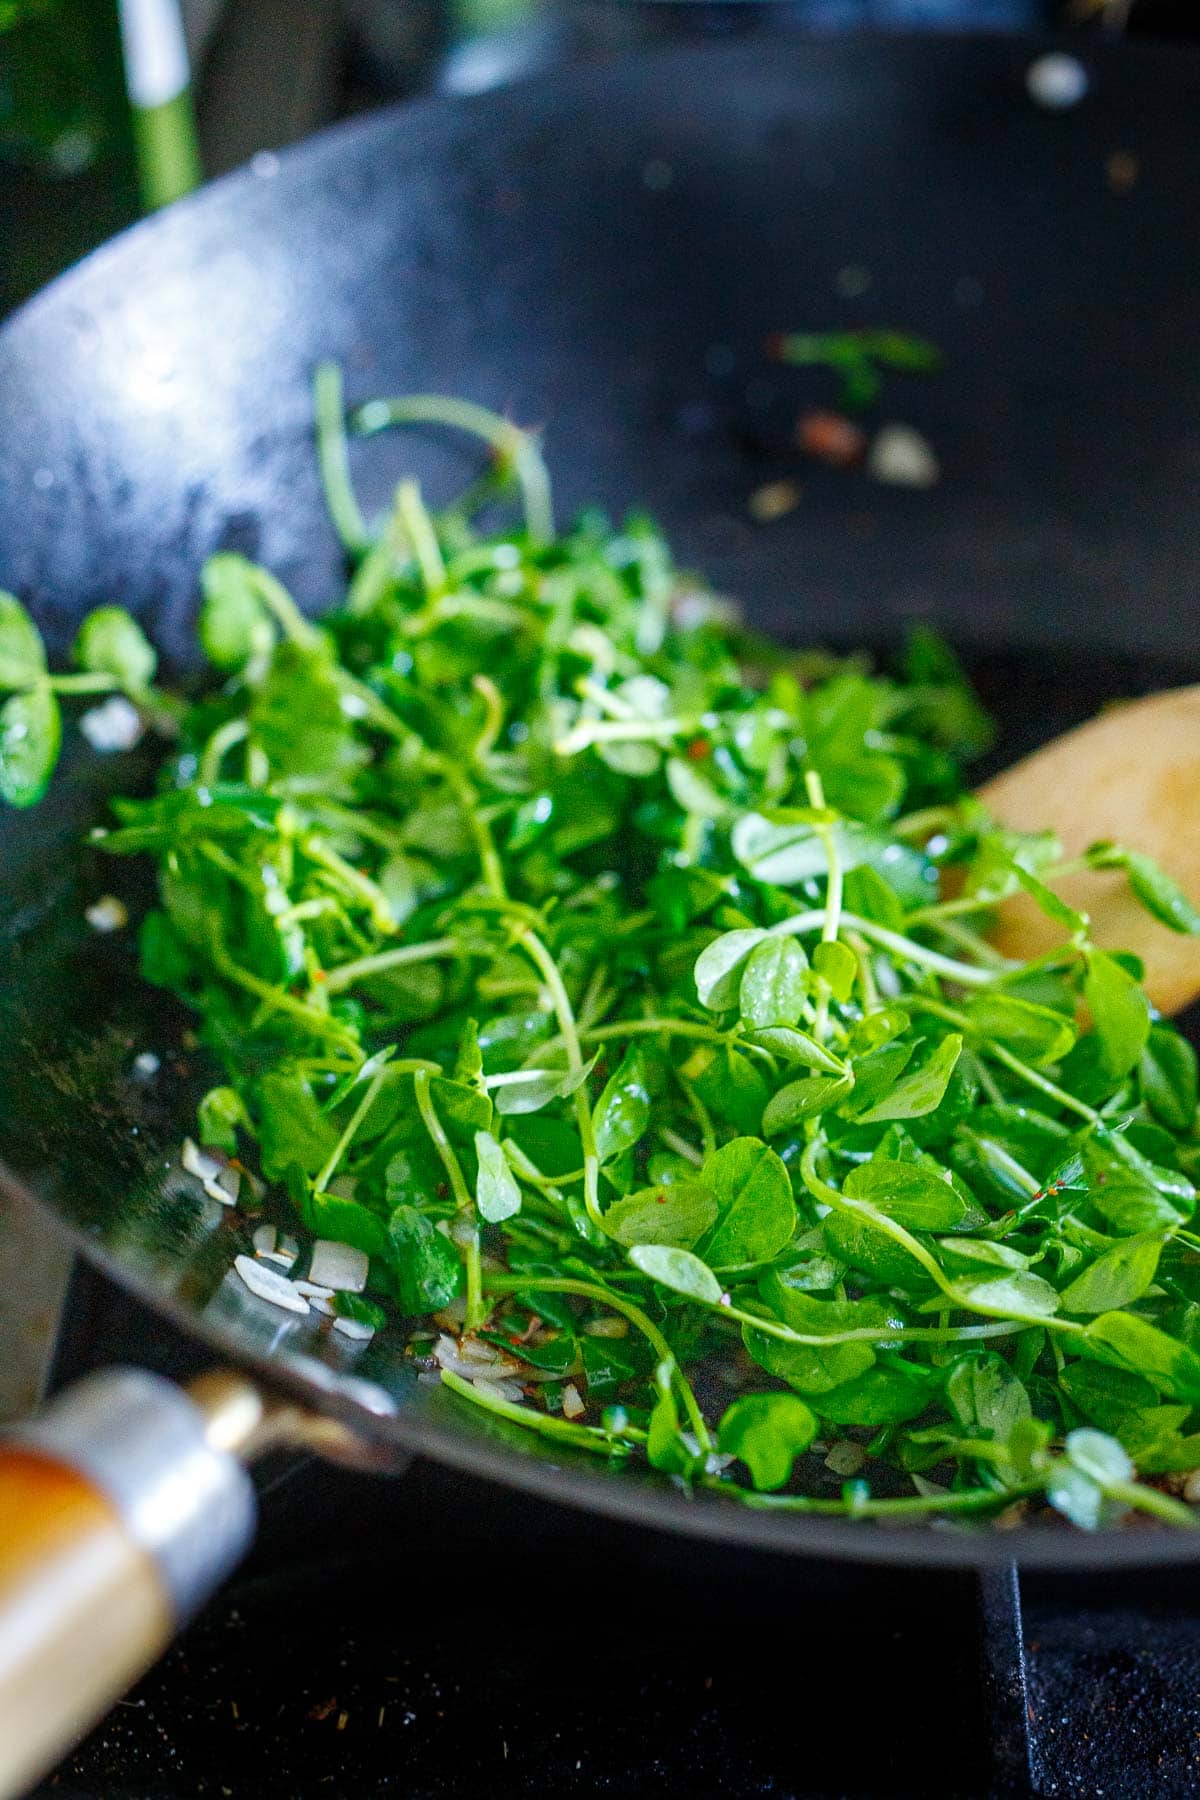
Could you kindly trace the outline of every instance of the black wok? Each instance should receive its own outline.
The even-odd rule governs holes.
[[[261,558],[315,611],[338,594],[342,561],[318,491],[309,397],[313,364],[328,356],[344,364],[350,398],[416,389],[459,393],[543,425],[560,503],[646,504],[664,521],[680,552],[742,598],[755,623],[798,640],[887,643],[914,614],[932,619],[980,665],[1002,705],[1005,753],[1027,749],[1111,692],[1194,678],[1200,382],[1194,339],[1200,63],[1174,48],[1089,50],[1090,93],[1074,112],[1045,112],[1026,97],[1027,41],[774,41],[674,50],[572,72],[480,100],[425,103],[343,128],[228,180],[125,236],[53,286],[0,331],[0,582],[28,602],[58,653],[84,610],[104,600],[129,605],[176,666],[188,664],[200,561],[221,546]],[[197,1071],[169,1066],[182,1021],[137,981],[129,944],[88,934],[79,915],[102,877],[78,842],[109,792],[138,778],[136,759],[98,759],[73,750],[41,809],[0,819],[4,947],[0,983],[0,1148],[8,1185],[49,1208],[90,1257],[223,1358],[350,1428],[375,1451],[408,1450],[633,1521],[810,1555],[950,1564],[1005,1559],[1073,1568],[1200,1557],[1200,1538],[1144,1531],[1123,1535],[891,1530],[754,1512],[556,1451],[471,1416],[442,1391],[416,1385],[384,1333],[356,1360],[228,1286],[238,1226],[201,1217],[162,1182],[163,1150],[185,1130]],[[761,482],[798,471],[787,435],[797,407],[821,388],[765,359],[768,333],[860,323],[907,326],[939,342],[947,367],[935,380],[896,379],[888,405],[937,444],[944,480],[919,495],[825,469],[805,469],[803,502],[774,526],[753,525],[745,501]],[[361,447],[354,470],[369,512],[405,469],[438,493],[466,471],[451,446],[417,437]],[[149,1088],[129,1073],[141,1049],[164,1054],[164,1078]],[[849,266],[871,275],[864,297],[840,297],[836,277]]]

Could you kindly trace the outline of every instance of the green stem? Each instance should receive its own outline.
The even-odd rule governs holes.
[[[385,1064],[376,1073],[367,1086],[364,1096],[355,1110],[328,1158],[314,1180],[314,1189],[319,1192],[325,1191],[368,1112],[389,1072],[389,1066]]]
[[[213,953],[214,964],[224,977],[245,991],[258,997],[269,1009],[281,1012],[303,1025],[313,1036],[341,1045],[359,1064],[365,1059],[365,1054],[357,1039],[349,1030],[327,1014],[288,994],[285,990],[262,979],[243,969],[219,949]]]
[[[237,745],[246,741],[251,733],[248,719],[241,717],[229,720],[212,734],[206,744],[201,757],[196,779],[201,786],[210,786],[219,780],[221,764],[226,753]]]
[[[399,483],[396,501],[396,511],[416,560],[423,584],[430,595],[436,597],[445,591],[447,578],[445,565],[432,521],[422,501],[418,484],[411,479]]]
[[[488,822],[481,809],[480,797],[470,782],[457,768],[447,763],[444,767],[445,776],[458,798],[475,844],[484,884],[490,895],[501,901],[507,900],[507,891],[503,868]]]
[[[997,980],[997,972],[955,960],[851,912],[842,912],[841,923],[889,951],[898,958],[924,966],[948,980],[967,986],[987,986]],[[770,935],[802,935],[823,928],[827,912],[822,908],[799,913],[769,928]]]
[[[1108,1482],[1103,1486],[1106,1497],[1134,1509],[1156,1517],[1174,1526],[1192,1530],[1200,1528],[1200,1517],[1194,1508],[1150,1486],[1136,1482]]]
[[[735,1306],[714,1302],[710,1309],[719,1316],[733,1319],[767,1336],[804,1347],[821,1348],[855,1342],[878,1344],[967,1342],[1016,1335],[1036,1327],[1031,1322],[1006,1319],[983,1325],[954,1327],[873,1327],[828,1334],[802,1334],[775,1320],[748,1313]]]
[[[582,720],[554,745],[555,754],[565,757],[573,756],[599,742],[665,742],[687,733],[691,728],[685,720],[669,718],[661,720],[636,720],[600,719]]]
[[[538,935],[527,926],[520,926],[515,937],[535,964],[549,993],[567,1053],[568,1067],[573,1075],[582,1071],[584,1060],[572,1005],[555,960]],[[584,1159],[584,1203],[589,1217],[598,1228],[605,1229],[599,1202],[599,1161],[586,1079],[580,1083],[572,1097]]]
[[[869,1203],[852,1199],[832,1187],[821,1178],[816,1169],[816,1154],[822,1140],[815,1135],[807,1145],[801,1159],[801,1173],[809,1193],[823,1204],[861,1220],[894,1240],[917,1261],[956,1308],[983,1316],[1038,1327],[1068,1335],[1080,1335],[1086,1331],[1086,1325],[1051,1315],[1024,1313],[1016,1309],[992,1307],[973,1298],[969,1289],[964,1290],[949,1279],[926,1247],[902,1226]]]
[[[588,1452],[608,1456],[626,1456],[631,1445],[626,1439],[616,1437],[602,1428],[574,1423],[524,1405],[507,1401],[501,1397],[480,1393],[474,1385],[450,1371],[442,1369],[441,1382],[455,1393],[479,1407],[522,1427]]]
[[[1017,1501],[1039,1495],[1042,1488],[1034,1485],[1002,1490],[973,1489],[938,1495],[919,1495],[891,1499],[817,1500],[801,1496],[755,1493],[729,1482],[710,1478],[701,1483],[705,1488],[736,1498],[744,1504],[765,1510],[784,1511],[821,1516],[871,1517],[900,1519],[940,1513],[970,1513],[1000,1510]]]
[[[474,1198],[467,1186],[460,1164],[433,1104],[428,1071],[420,1067],[414,1073],[414,1090],[419,1112],[445,1170],[460,1215],[472,1221],[471,1235],[466,1247],[465,1263],[467,1286],[464,1328],[469,1332],[477,1329],[488,1313],[482,1298],[480,1241]]]
[[[659,1329],[642,1309],[624,1297],[597,1283],[566,1278],[544,1278],[537,1276],[499,1276],[484,1274],[484,1286],[486,1293],[499,1295],[520,1292],[547,1292],[568,1294],[593,1301],[621,1314],[645,1336],[655,1351],[657,1359],[670,1365],[677,1381],[687,1414],[698,1441],[706,1452],[712,1449],[712,1441],[705,1420],[689,1384],[678,1367],[674,1351]]]
[[[328,993],[340,992],[360,981],[397,967],[439,959],[469,956],[474,953],[456,939],[447,937],[417,944],[403,945],[341,965],[329,971],[324,984]]]
[[[78,695],[118,692],[124,692],[123,684],[110,674],[99,672],[88,672],[72,675],[51,675],[45,683],[54,692],[66,695]]]
[[[905,838],[920,838],[927,839],[935,833],[957,823],[958,819],[956,808],[940,805],[914,811],[893,821],[889,828],[893,836]]]
[[[905,915],[904,923],[906,927],[936,923],[970,912],[994,908],[997,904],[994,899],[984,899],[974,896],[962,896],[953,900],[941,902],[917,909]]]
[[[361,871],[348,862],[318,837],[309,835],[302,844],[303,854],[329,875],[350,895],[354,896],[368,910],[375,929],[383,935],[394,934],[397,926],[386,897],[378,885]]]
[[[353,556],[359,557],[370,546],[369,534],[353,488],[350,474],[342,375],[338,365],[328,360],[318,365],[314,378],[317,456],[327,508],[344,547]]]
[[[1074,1112],[1094,1125],[1101,1125],[1103,1120],[1097,1111],[1023,1062],[1004,1046],[994,1041],[985,1041],[977,1045],[978,1052],[998,1062],[1025,1081],[1056,1101],[1060,1107]]]
[[[443,425],[475,435],[490,445],[498,460],[514,470],[521,492],[529,537],[539,543],[549,542],[555,535],[549,476],[534,435],[486,408],[472,402],[435,395],[411,395],[369,401],[352,415],[352,427],[364,436],[392,427],[413,424]]]

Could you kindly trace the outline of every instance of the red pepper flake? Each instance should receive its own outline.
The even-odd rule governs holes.
[[[660,1191],[656,1196],[656,1203],[662,1205],[667,1204],[667,1196],[665,1193]]]
[[[840,414],[822,411],[814,411],[801,415],[796,424],[795,439],[799,447],[815,459],[835,468],[851,467],[862,460],[867,446],[866,434],[860,427]]]
[[[711,745],[706,738],[698,736],[690,741],[685,748],[685,755],[688,760],[695,762],[704,760],[711,755]]]
[[[443,1181],[438,1183],[435,1191],[438,1198],[443,1199],[447,1197],[450,1193],[450,1187],[448,1181]]]
[[[322,969],[317,969],[313,974],[313,979],[316,983],[321,984],[325,983],[328,979],[327,972]]]
[[[314,1722],[323,1722],[330,1717],[337,1707],[336,1695],[325,1701],[314,1705],[307,1714],[308,1719]]]

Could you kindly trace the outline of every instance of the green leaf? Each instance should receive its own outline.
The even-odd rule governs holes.
[[[1095,1531],[1115,1524],[1120,1509],[1107,1502],[1102,1487],[1065,1457],[1055,1461],[1047,1482],[1046,1497],[1052,1507],[1080,1529]]]
[[[318,1191],[310,1196],[305,1211],[305,1223],[314,1235],[348,1245],[361,1250],[370,1257],[389,1260],[391,1250],[387,1229],[383,1221],[366,1207],[354,1200]]]
[[[754,1486],[758,1491],[773,1491],[783,1487],[790,1478],[796,1457],[805,1451],[816,1437],[819,1421],[808,1406],[794,1394],[773,1393],[747,1396],[732,1403],[723,1416],[719,1427],[718,1448],[722,1453],[738,1457],[749,1468]]]
[[[229,1086],[218,1086],[211,1089],[201,1098],[197,1108],[198,1134],[202,1145],[221,1149],[232,1155],[238,1150],[237,1127],[252,1128],[244,1101],[236,1089]]]
[[[887,1367],[877,1365],[855,1379],[815,1397],[815,1406],[821,1418],[837,1424],[876,1427],[908,1421],[924,1411],[934,1394],[931,1375],[912,1366],[894,1364]]]
[[[650,1119],[651,1105],[643,1056],[639,1047],[635,1046],[628,1050],[606,1085],[594,1111],[593,1123],[598,1154],[602,1165],[636,1145],[645,1133]]]
[[[1093,1429],[1079,1428],[1069,1433],[1065,1440],[1066,1455],[1075,1468],[1102,1487],[1127,1483],[1134,1478],[1135,1471],[1130,1459],[1122,1447],[1113,1437]]]
[[[1191,1205],[1182,1203],[1132,1172],[1126,1175],[1121,1174],[1089,1189],[1090,1202],[1106,1221],[1118,1231],[1129,1235],[1170,1232],[1188,1220],[1193,1210]]]
[[[1155,1023],[1151,1028],[1138,1065],[1139,1080],[1142,1097],[1153,1112],[1169,1129],[1181,1132],[1188,1131],[1194,1123],[1198,1104],[1198,1081],[1196,1052],[1188,1041],[1171,1026]]]
[[[1054,922],[1073,935],[1087,931],[1089,922],[1087,916],[1071,907],[1016,858],[1008,859],[1008,864],[1019,885],[1032,897],[1044,913]]]
[[[659,1244],[633,1245],[629,1251],[629,1259],[636,1268],[663,1286],[679,1294],[715,1305],[721,1299],[722,1291],[720,1283],[707,1265],[687,1250]]]
[[[898,1080],[888,1096],[859,1117],[859,1124],[865,1124],[918,1117],[934,1110],[943,1099],[962,1050],[963,1040],[960,1034],[952,1033],[942,1040],[932,1054],[919,1068],[904,1075]]]
[[[733,827],[731,841],[735,858],[758,880],[774,886],[787,887],[827,873],[827,855],[823,842],[814,830],[812,813],[806,809],[779,809],[769,814],[747,813],[738,818]]]
[[[701,1178],[714,1196],[719,1219],[704,1247],[704,1258],[711,1267],[724,1267],[768,1261],[790,1241],[797,1219],[788,1172],[778,1155],[758,1139],[742,1136],[721,1147],[705,1161]]]
[[[1194,1405],[1200,1402],[1200,1358],[1192,1350],[1145,1320],[1131,1313],[1117,1311],[1102,1314],[1088,1325],[1081,1343],[1102,1359],[1143,1377],[1158,1389]]]
[[[255,1108],[263,1172],[271,1180],[281,1179],[289,1166],[298,1165],[309,1175],[317,1173],[323,1166],[337,1142],[338,1131],[322,1111],[302,1077],[288,1070],[278,1069],[265,1073],[258,1083]]]
[[[708,1046],[702,1046],[703,1064],[694,1070],[691,1058],[682,1073],[691,1081],[696,1093],[717,1119],[733,1126],[741,1133],[759,1133],[768,1095],[767,1085],[759,1068],[751,1058],[727,1045],[711,1054]]]
[[[241,555],[224,552],[209,557],[200,575],[203,599],[198,628],[201,645],[210,662],[220,671],[235,672],[269,655],[276,633],[259,591],[254,565]]]
[[[965,1306],[994,1316],[1049,1317],[1058,1311],[1060,1297],[1048,1281],[1028,1271],[1017,1271],[1007,1276],[979,1281],[957,1283],[957,1292]]]
[[[743,1341],[746,1351],[761,1368],[787,1382],[798,1392],[808,1395],[818,1395],[858,1376],[875,1363],[875,1352],[871,1344],[865,1341],[819,1347],[795,1344],[754,1329],[747,1324],[743,1329]]]
[[[716,1222],[717,1204],[708,1188],[697,1180],[681,1179],[663,1185],[645,1188],[617,1200],[607,1210],[604,1216],[604,1228],[616,1241],[625,1245],[665,1245],[690,1250]]]
[[[578,1070],[529,1068],[516,1071],[500,1085],[489,1087],[489,1094],[497,1112],[504,1116],[522,1115],[537,1112],[554,1100],[570,1096],[588,1079],[599,1059],[599,1052]]]
[[[853,1077],[848,1074],[840,1077],[813,1075],[785,1086],[772,1096],[762,1115],[762,1128],[764,1136],[776,1135],[833,1106],[853,1090]]]
[[[1130,887],[1142,904],[1158,921],[1177,933],[1189,935],[1200,935],[1200,913],[1182,889],[1148,856],[1132,851],[1126,853],[1126,865]]]
[[[807,992],[807,958],[794,937],[770,937],[754,946],[744,966],[740,982],[739,1001],[741,1016],[748,1029],[755,1030],[794,1026],[800,1017]]]
[[[1032,1259],[1010,1245],[990,1240],[955,1236],[938,1239],[943,1265],[948,1273],[962,1272],[979,1277],[981,1267],[1000,1267],[1019,1271],[1028,1267]]]
[[[40,634],[27,611],[12,594],[0,591],[0,690],[35,686],[46,671],[46,657]]]
[[[941,1231],[952,1230],[964,1216],[966,1208],[963,1198],[947,1180],[925,1168],[914,1164],[876,1157],[850,1170],[843,1184],[843,1190],[850,1198],[868,1201],[880,1212],[911,1230]]]
[[[652,1467],[664,1473],[687,1478],[703,1469],[705,1458],[684,1439],[674,1389],[674,1372],[671,1364],[663,1362],[656,1369],[654,1378],[658,1396],[650,1417],[646,1448],[647,1457]]]
[[[1052,1009],[999,993],[984,992],[973,999],[967,1009],[971,1033],[984,1039],[998,1040],[1024,1060],[1038,1066],[1056,1062],[1069,1053],[1076,1041],[1077,1034],[1072,1021]]]
[[[388,1256],[393,1278],[395,1298],[400,1312],[407,1317],[421,1316],[444,1307],[462,1291],[464,1278],[463,1266],[451,1243],[425,1214],[410,1206],[399,1206],[393,1210],[388,1225]]]
[[[903,1316],[893,1303],[875,1295],[854,1302],[820,1298],[790,1286],[772,1269],[759,1278],[759,1292],[765,1304],[778,1320],[805,1337],[820,1337],[861,1330],[878,1332],[880,1344],[886,1344],[885,1332],[903,1327]],[[781,1339],[745,1325],[742,1339],[749,1353],[760,1366],[783,1379],[799,1391],[816,1395],[853,1379],[874,1365],[876,1347],[866,1339],[823,1345],[803,1345]]]
[[[146,689],[153,680],[157,666],[157,654],[140,627],[128,612],[116,606],[106,606],[95,610],[83,620],[73,648],[73,658],[78,665],[88,671],[109,674],[124,687],[136,693]]]
[[[57,699],[48,686],[40,686],[10,696],[0,709],[0,798],[19,808],[27,808],[36,804],[45,793],[56,765],[61,745],[61,714]]]
[[[1060,1384],[1072,1400],[1086,1416],[1106,1430],[1116,1430],[1130,1413],[1153,1407],[1157,1398],[1156,1389],[1148,1382],[1124,1368],[1079,1358],[1067,1364],[1059,1376]]]
[[[951,1415],[967,1435],[1006,1442],[1018,1421],[1032,1417],[1028,1391],[1003,1358],[994,1352],[985,1351],[961,1358],[952,1365],[946,1378],[945,1393]]]
[[[752,951],[767,939],[767,932],[758,928],[728,931],[713,941],[702,951],[695,964],[696,991],[702,1005],[714,1012],[726,1012],[738,1003],[740,985],[744,969]]]
[[[1069,1313],[1094,1314],[1117,1310],[1131,1304],[1142,1296],[1154,1280],[1162,1247],[1162,1239],[1156,1236],[1136,1236],[1123,1239],[1096,1259],[1061,1292],[1060,1301],[1063,1310]]]
[[[637,1377],[641,1371],[631,1356],[628,1348],[613,1340],[584,1335],[579,1341],[579,1349],[585,1375],[589,1402],[602,1402],[612,1397],[621,1385]]]
[[[476,1189],[476,1204],[481,1217],[487,1222],[497,1224],[519,1212],[522,1204],[521,1190],[499,1142],[486,1129],[475,1132],[475,1146],[479,1165]]]
[[[893,931],[903,932],[905,918],[903,906],[894,890],[878,872],[868,864],[863,864],[847,872],[844,884],[844,900],[847,910],[874,921]]]
[[[823,840],[814,830],[812,810],[799,808],[782,808],[760,813],[743,813],[733,826],[730,840],[735,858],[757,881],[786,889],[828,874],[827,854]],[[842,819],[832,825],[835,849],[844,874],[865,864],[876,869],[908,909],[919,907],[934,897],[936,874],[928,858],[886,835],[886,831]]]
[[[1143,989],[1110,954],[1089,949],[1083,991],[1093,1022],[1104,1072],[1114,1082],[1128,1073],[1137,1064],[1148,1039],[1151,1021],[1149,1003]]]
[[[865,1056],[894,1041],[907,1031],[911,1023],[911,1013],[899,1005],[879,1006],[865,1015],[853,1025],[850,1038],[850,1050],[855,1057]]]
[[[822,1234],[833,1254],[853,1267],[890,1286],[922,1288],[928,1284],[928,1277],[908,1251],[882,1232],[879,1226],[861,1215],[833,1212],[822,1222]]]
[[[337,794],[347,778],[366,761],[368,753],[358,739],[342,704],[342,692],[331,651],[323,645],[312,647],[285,641],[276,647],[267,675],[254,692],[249,711],[252,738],[267,756],[274,777],[320,782],[327,793]]]
[[[1195,935],[1200,933],[1200,913],[1175,882],[1149,856],[1109,842],[1097,842],[1086,852],[1088,864],[1097,869],[1122,869],[1126,874],[1131,890],[1144,907],[1161,923],[1180,934]]]
[[[341,1291],[334,1294],[331,1304],[336,1316],[348,1318],[379,1331],[386,1323],[387,1315],[382,1307],[361,1295]]]
[[[846,1074],[846,1065],[808,1034],[797,1029],[781,1027],[770,1027],[753,1033],[750,1040],[776,1057],[787,1066],[803,1066],[819,1072],[834,1073],[840,1077]]]
[[[855,1084],[853,1100],[848,1110],[859,1120],[889,1095],[913,1058],[918,1047],[915,1040],[910,1037],[887,1042],[877,1049],[855,1058],[853,1065]]]
[[[858,970],[857,958],[847,945],[837,940],[819,943],[814,952],[813,965],[817,974],[827,982],[835,1000],[842,1004],[849,999]]]

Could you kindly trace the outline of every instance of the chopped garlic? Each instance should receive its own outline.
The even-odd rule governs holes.
[[[234,1267],[246,1287],[257,1297],[282,1309],[300,1314],[309,1313],[309,1301],[297,1292],[292,1283],[283,1276],[264,1266],[262,1261],[240,1254],[235,1260]]]
[[[314,1245],[310,1264],[309,1279],[316,1284],[336,1290],[360,1293],[365,1287],[369,1272],[369,1259],[364,1251],[332,1240],[319,1239]]]

